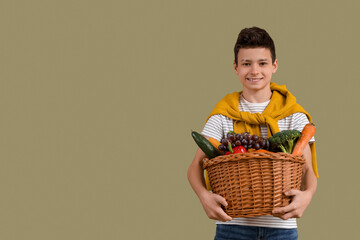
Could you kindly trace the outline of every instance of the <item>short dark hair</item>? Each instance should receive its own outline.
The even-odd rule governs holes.
[[[263,29],[257,27],[253,27],[251,28],[245,28],[241,30],[238,36],[236,43],[235,42],[234,52],[235,62],[237,66],[238,64],[238,55],[239,49],[244,48],[252,48],[263,47],[269,49],[272,57],[273,64],[276,58],[275,50],[275,46],[273,41],[269,34]]]

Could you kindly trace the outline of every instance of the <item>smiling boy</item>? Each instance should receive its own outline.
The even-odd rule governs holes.
[[[278,63],[275,53],[275,47],[273,41],[266,31],[260,28],[254,27],[244,29],[240,32],[234,48],[234,69],[243,87],[242,92],[229,94],[218,103],[208,118],[202,133],[206,137],[212,137],[220,141],[228,131],[233,131],[241,125],[248,126],[252,129],[257,129],[261,136],[268,137],[278,131],[289,129],[295,129],[302,131],[303,127],[309,122],[310,115],[298,104],[290,104],[288,100],[294,97],[287,90],[285,86],[280,86],[271,82],[272,75],[277,71]],[[215,240],[230,239],[285,239],[290,240],[298,238],[296,219],[301,217],[311,200],[317,186],[317,170],[312,168],[312,151],[309,146],[314,142],[314,137],[304,151],[305,164],[303,169],[302,190],[291,190],[283,194],[292,196],[292,202],[288,206],[274,210],[272,215],[244,218],[232,218],[223,211],[221,205],[226,206],[227,202],[222,196],[209,192],[206,188],[201,161],[206,156],[199,148],[188,170],[188,179],[193,189],[197,195],[208,217],[215,220],[217,224]],[[242,116],[246,113],[252,117],[255,113],[260,119],[248,120]]]
[[[259,47],[257,48],[249,48],[247,49],[243,48],[239,49],[237,61],[234,61],[234,67],[235,71],[241,82],[243,86],[243,90],[242,94],[245,99],[250,102],[256,102],[260,103],[265,102],[270,99],[271,95],[270,83],[272,75],[276,72],[278,65],[277,58],[273,62],[271,55],[270,50],[266,48]]]

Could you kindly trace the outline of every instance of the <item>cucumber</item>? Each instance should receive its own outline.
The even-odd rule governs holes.
[[[213,146],[204,136],[197,132],[192,130],[192,136],[196,143],[199,147],[205,154],[209,159],[216,157],[221,155],[221,154],[218,149]]]

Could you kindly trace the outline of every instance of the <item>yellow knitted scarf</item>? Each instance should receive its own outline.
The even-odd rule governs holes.
[[[270,87],[272,92],[272,96],[270,102],[263,112],[264,113],[252,113],[239,111],[239,99],[241,92],[236,92],[227,95],[221,100],[217,104],[209,116],[206,121],[213,115],[222,114],[234,120],[234,130],[236,133],[249,132],[260,136],[260,125],[266,125],[268,128],[268,137],[280,131],[277,122],[279,120],[289,116],[297,112],[301,112],[307,115],[310,122],[312,122],[311,116],[296,102],[296,98],[287,90],[285,85],[281,85],[271,82]],[[316,158],[315,143],[311,143],[312,163],[314,172],[317,178],[319,177],[317,167]]]

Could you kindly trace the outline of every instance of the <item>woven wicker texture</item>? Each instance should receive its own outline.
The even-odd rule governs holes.
[[[290,197],[285,196],[284,192],[291,189],[300,189],[302,176],[302,167],[305,161],[304,157],[298,157],[284,153],[266,153],[254,152],[249,153],[225,155],[210,159],[204,159],[203,166],[208,172],[210,182],[213,192],[222,196],[226,199],[228,206],[223,208],[226,213],[232,217],[250,217],[264,215],[271,215],[272,210],[277,207],[282,207],[290,204]]]

